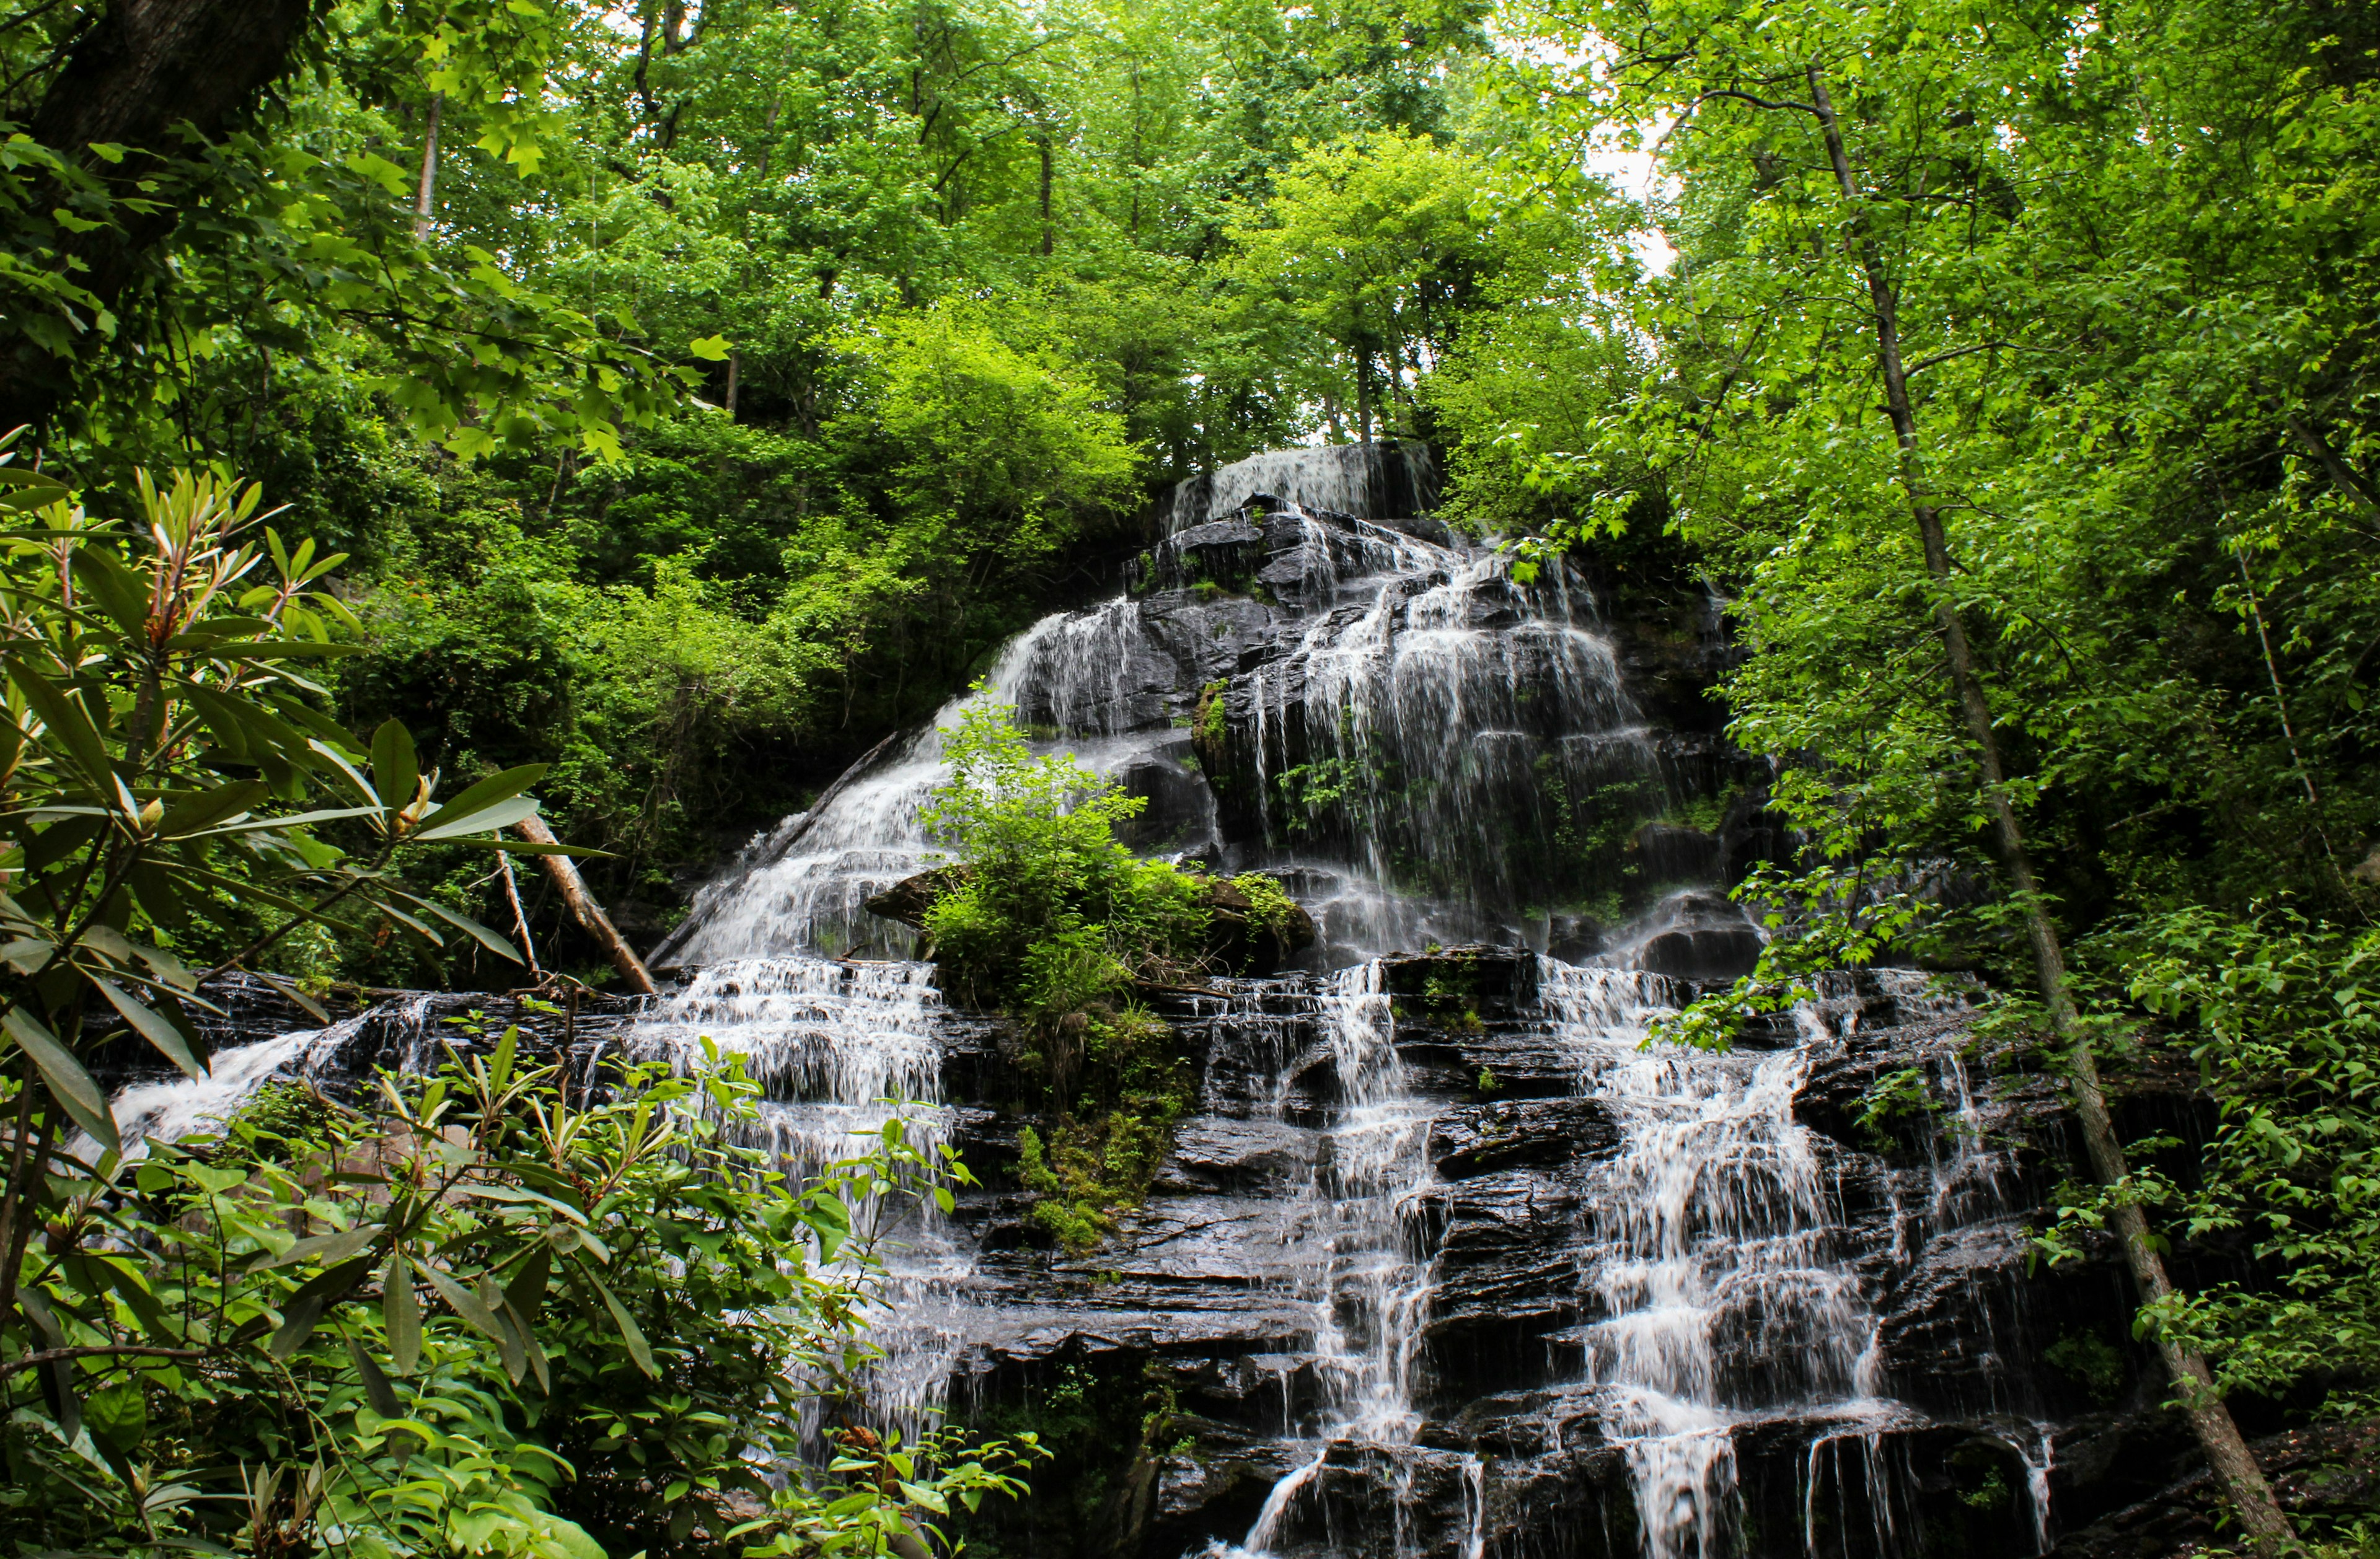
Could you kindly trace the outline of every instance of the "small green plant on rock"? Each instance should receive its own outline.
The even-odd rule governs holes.
[[[1274,878],[1260,872],[1246,872],[1232,877],[1231,882],[1250,902],[1247,920],[1255,930],[1278,937],[1286,935],[1296,921],[1299,913],[1298,907]]]
[[[2085,1389],[2099,1406],[2111,1407],[2119,1399],[2127,1375],[2125,1355],[2098,1335],[2089,1331],[2070,1332],[2043,1352],[2046,1360]]]
[[[1204,757],[1219,767],[1225,755],[1228,737],[1227,707],[1224,699],[1229,686],[1226,681],[1219,680],[1208,683],[1202,689],[1193,720],[1194,744]]]
[[[1854,1122],[1874,1151],[1881,1153],[1891,1149],[1900,1130],[1914,1122],[1928,1120],[1944,1107],[1932,1095],[1924,1069],[1912,1066],[1879,1074],[1863,1095],[1864,1106]]]

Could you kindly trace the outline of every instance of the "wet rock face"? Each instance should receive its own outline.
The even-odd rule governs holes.
[[[963,1360],[958,1400],[989,1422],[1025,1422],[1060,1366],[1138,1392],[1147,1404],[1132,1435],[1060,1449],[1126,1498],[1062,1534],[1046,1515],[990,1517],[988,1540],[1033,1521],[1035,1553],[1178,1556],[1244,1541],[1263,1517],[1272,1555],[1640,1555],[1648,1552],[1640,1432],[1590,1381],[1612,1316],[1589,1262],[1633,1131],[1621,1100],[1580,1090],[1576,1050],[1564,1051],[1535,958],[1493,949],[1463,949],[1384,960],[1378,976],[1407,1079],[1424,1100],[1418,1148],[1429,1166],[1400,1237],[1428,1266],[1426,1310],[1414,1333],[1411,1432],[1395,1444],[1318,1440],[1342,1364],[1318,1347],[1305,1266],[1313,1239],[1338,1238],[1314,1188],[1333,1174],[1333,1122],[1348,1106],[1324,1078],[1334,1015],[1309,978],[1243,982],[1213,1000],[1173,998],[1168,1011],[1197,1059],[1205,1094],[1149,1200],[1106,1248],[1081,1258],[1015,1247],[987,1253],[975,1303],[1014,1325]],[[1811,1252],[1854,1274],[1885,1412],[1808,1406],[1806,1355],[1825,1328],[1786,1287],[1721,1325],[1713,1351],[1722,1398],[1744,1404],[1723,1439],[1731,1494],[1697,1517],[1715,1553],[1886,1559],[2037,1553],[2042,1540],[2155,1495],[2191,1465],[2175,1426],[2155,1417],[2154,1364],[2130,1338],[2130,1295],[2112,1259],[2053,1268],[2033,1263],[2030,1232],[2049,1190],[2068,1174],[2063,1120],[2034,1078],[1977,1053],[1967,1016],[1899,976],[1842,982],[1818,1008],[1790,1099],[1836,1221]],[[1880,1079],[1915,1073],[1932,1107],[1879,1123],[1866,1106]],[[981,1197],[961,1214],[988,1227],[1007,1214]],[[1286,1480],[1297,1492],[1265,1516]]]
[[[1286,1480],[1299,1488],[1271,1520],[1264,1551],[1276,1555],[1643,1555],[1650,1550],[1635,1431],[1588,1382],[1604,1310],[1585,1252],[1632,1130],[1611,1099],[1576,1091],[1575,1057],[1561,1059],[1533,959],[1475,948],[1385,961],[1382,994],[1398,1005],[1397,1047],[1427,1098],[1425,1189],[1406,1212],[1406,1239],[1430,1264],[1426,1314],[1415,1333],[1414,1428],[1399,1446],[1318,1441],[1333,1369],[1298,1291],[1299,1244],[1314,1235],[1316,1176],[1329,1174],[1334,1101],[1298,1062],[1330,1046],[1310,983],[1249,982],[1218,1003],[1178,1002],[1171,1013],[1201,1059],[1208,1111],[1189,1121],[1149,1203],[1109,1249],[1077,1260],[1020,1249],[990,1263],[994,1307],[1032,1318],[1033,1329],[966,1362],[966,1400],[1031,1403],[1034,1373],[1075,1348],[1090,1372],[1151,1384],[1147,1433],[1105,1449],[1109,1483],[1138,1489],[1127,1525],[1043,1538],[1034,1553],[1177,1556],[1245,1541]],[[1716,1552],[1763,1559],[1952,1559],[2057,1552],[2081,1559],[2160,1554],[2206,1519],[2187,1432],[2160,1410],[2155,1360],[2131,1337],[2131,1294],[2111,1250],[2056,1268],[2034,1261],[2031,1239],[2051,1190],[2075,1170],[2055,1091],[2011,1056],[1983,1055],[1965,1014],[1900,977],[1841,982],[1809,1021],[1791,1101],[1838,1219],[1818,1249],[1856,1275],[1882,1414],[1801,1405],[1797,1354],[1821,1328],[1778,1299],[1716,1340],[1722,1395],[1747,1405],[1724,1437],[1730,1497],[1698,1517]],[[1880,1120],[1870,1107],[1880,1081],[1916,1075],[1931,1107]],[[2169,1109],[2153,1075],[2125,1108]],[[1311,1106],[1254,1082],[1268,1066]],[[2352,1456],[2327,1443],[2304,1464]],[[1516,1085],[1483,1093],[1482,1069]]]

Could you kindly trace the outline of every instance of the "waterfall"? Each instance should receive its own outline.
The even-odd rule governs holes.
[[[135,1081],[116,1090],[110,1106],[128,1159],[142,1156],[150,1141],[169,1142],[216,1130],[267,1084],[277,1080],[319,1082],[350,1068],[358,1046],[373,1046],[402,1071],[429,1070],[437,1056],[436,996],[413,992],[323,1027],[297,1030],[214,1052],[204,1076],[193,1079],[177,1072],[153,1081]],[[87,1133],[77,1132],[63,1147],[67,1156],[95,1164],[101,1148]]]
[[[815,959],[747,959],[704,967],[635,1024],[625,1043],[634,1057],[664,1059],[681,1072],[705,1065],[705,1041],[720,1054],[738,1056],[767,1094],[752,1145],[767,1148],[793,1175],[814,1175],[834,1160],[852,1156],[898,1109],[929,1149],[939,1137],[941,1052],[934,1023],[942,1005],[929,965],[917,963],[851,963]]]
[[[743,1132],[744,1144],[764,1150],[796,1181],[873,1148],[889,1120],[901,1117],[909,1142],[931,1156],[947,1142],[947,1110],[940,1106],[942,1053],[938,1023],[943,1007],[927,963],[860,962],[797,957],[738,959],[704,967],[636,1021],[622,1040],[630,1057],[663,1060],[681,1072],[706,1066],[711,1054],[736,1056],[765,1093],[759,1121]],[[913,1441],[936,1417],[965,1327],[965,1303],[959,1293],[970,1266],[964,1237],[933,1205],[905,1194],[889,1193],[856,1210],[855,1240],[880,1263],[867,1331],[878,1356],[862,1375],[866,1400],[835,1408]],[[825,1404],[811,1403],[813,1432],[822,1429]]]
[[[1236,511],[1259,495],[1305,508],[1350,516],[1410,516],[1423,514],[1436,503],[1439,483],[1435,463],[1425,444],[1382,442],[1291,449],[1264,453],[1177,485],[1162,507],[1166,530],[1173,533]]]
[[[1823,1404],[1854,1415],[1866,1412],[1875,1389],[1867,1360],[1875,1323],[1852,1274],[1830,1247],[1835,1222],[1809,1131],[1791,1118],[1800,1059],[1794,1053],[1705,1055],[1676,1047],[1645,1048],[1631,1019],[1650,1005],[1643,975],[1548,963],[1543,972],[1561,1037],[1576,1046],[1582,1090],[1611,1104],[1621,1127],[1621,1146],[1607,1164],[1583,1237],[1580,1263],[1598,1316],[1584,1329],[1587,1381],[1608,1398],[1611,1424],[1634,1477],[1646,1559],[1718,1559],[1733,1552],[1731,1427],[1767,1408]]]
[[[1426,1145],[1434,1110],[1416,1092],[1396,1048],[1396,1019],[1378,960],[1337,973],[1318,998],[1318,1028],[1328,1049],[1338,1104],[1293,1224],[1304,1251],[1297,1286],[1313,1316],[1310,1345],[1321,1396],[1311,1456],[1274,1485],[1242,1544],[1213,1544],[1214,1555],[1267,1555],[1301,1496],[1320,1478],[1335,1448],[1345,1447],[1396,1467],[1420,1427],[1413,1376],[1434,1283],[1421,1215],[1433,1178]],[[1396,1501],[1400,1529],[1405,1525],[1408,1501]],[[1287,1113],[1285,1092],[1275,1107]]]
[[[2021,1244],[2028,1177],[1955,997],[1900,970],[1822,978],[1815,997],[1730,1055],[1645,1045],[1651,1023],[1748,968],[1764,935],[1723,892],[1743,864],[1730,783],[1756,786],[1714,736],[1666,731],[1630,673],[1646,652],[1570,572],[1516,583],[1503,559],[1427,519],[1437,477],[1418,446],[1276,451],[1176,488],[1130,591],[1030,625],[926,726],[890,738],[730,863],[654,959],[678,988],[613,1020],[601,1043],[684,1071],[714,1051],[739,1056],[766,1095],[746,1140],[799,1176],[850,1154],[898,1111],[923,1146],[954,1148],[987,1183],[960,1190],[954,1215],[890,1197],[862,1211],[883,1263],[864,1402],[833,1407],[905,1436],[993,1400],[1030,1409],[1059,1368],[1146,1393],[1138,1447],[1098,1519],[1138,1522],[1131,1559],[1512,1559],[1571,1551],[1676,1559],[1925,1559],[1992,1497],[1995,1553],[2048,1549],[2057,1428],[2025,1360],[2039,1347],[1993,1262]],[[951,1010],[910,932],[864,903],[935,859],[920,814],[944,776],[941,736],[982,700],[1013,705],[1038,750],[1065,750],[1148,803],[1127,842],[1226,872],[1267,871],[1316,916],[1322,940],[1284,973],[1144,994],[1173,1027],[1199,1093],[1149,1201],[1088,1255],[1050,1249],[1013,1177],[1017,1118],[995,1017]],[[169,1137],[205,1126],[274,1075],[343,1080],[434,1064],[440,1021],[477,998],[434,997],[220,1050],[209,1080],[133,1083],[116,1100],[128,1133]],[[1858,1101],[1888,1065],[1925,1114],[1888,1145],[1859,1124]],[[1925,1381],[1892,1329],[1948,1325],[1958,1317],[1961,1379]],[[1818,1076],[1836,1077],[1833,1125],[1811,1113]],[[1879,1023],[1897,1035],[1889,1062],[1862,1054]],[[1956,1483],[1959,1456],[1998,1482]]]

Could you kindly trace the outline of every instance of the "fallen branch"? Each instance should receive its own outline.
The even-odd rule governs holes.
[[[604,912],[587,888],[574,864],[564,854],[540,854],[538,858],[551,875],[579,925],[600,944],[627,985],[638,994],[656,995],[658,988],[646,966],[614,927]],[[532,814],[516,826],[522,836],[532,843],[554,845],[560,842],[540,816]]]

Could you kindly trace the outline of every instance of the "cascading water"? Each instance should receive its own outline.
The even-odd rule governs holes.
[[[1792,1118],[1797,1054],[1705,1055],[1677,1047],[1645,1048],[1638,1017],[1670,993],[1639,975],[1548,963],[1542,973],[1560,1038],[1576,1046],[1584,1090],[1610,1105],[1620,1123],[1621,1147],[1604,1166],[1584,1237],[1580,1262],[1598,1315],[1583,1329],[1586,1379],[1608,1401],[1608,1423],[1631,1466],[1647,1559],[1717,1559],[1734,1551],[1732,1425],[1778,1406],[1866,1414],[1875,1391],[1868,1358],[1875,1323],[1853,1275],[1832,1248],[1836,1221],[1810,1132]]]
[[[2000,1552],[2046,1547],[2053,1466],[2020,1315],[1992,1300],[2026,1178],[1959,1039],[1962,1019],[1916,976],[1882,972],[1829,984],[1778,1049],[1716,1055],[1643,1046],[1650,1021],[1747,965],[1759,936],[1719,891],[1730,869],[1726,760],[1648,719],[1628,685],[1619,633],[1575,575],[1515,584],[1501,560],[1421,517],[1436,479],[1419,450],[1369,446],[1267,454],[1178,488],[1130,591],[1093,609],[1045,617],[999,653],[985,687],[866,757],[805,812],[756,840],[652,961],[685,971],[681,988],[624,1020],[611,1039],[630,1054],[691,1067],[710,1048],[740,1055],[768,1094],[759,1137],[795,1173],[842,1157],[899,1108],[928,1142],[950,1142],[991,1186],[890,1224],[870,1417],[912,1433],[946,1404],[1029,1410],[1057,1372],[1111,1372],[1155,1403],[1124,1428],[1099,1547],[1142,1559],[1221,1552],[1288,1559],[1923,1559],[1993,1498]],[[1132,844],[1274,876],[1318,917],[1322,942],[1288,973],[1154,995],[1199,1074],[1200,1100],[1149,1202],[1087,1256],[1049,1251],[1004,1182],[1016,1151],[986,1022],[946,1009],[909,931],[863,906],[931,858],[919,813],[941,777],[940,739],[974,697],[1016,705],[1024,723],[1149,801]],[[118,1110],[167,1136],[225,1110],[274,1072],[425,1063],[434,1014],[295,1033],[223,1054],[214,1081],[132,1089]],[[1854,1119],[1824,1132],[1809,1119],[1813,1069],[1857,1067],[1870,1021],[1893,1028],[1936,1112],[1889,1152]],[[1923,1379],[1912,1336],[1973,1311],[1956,1391]]]

